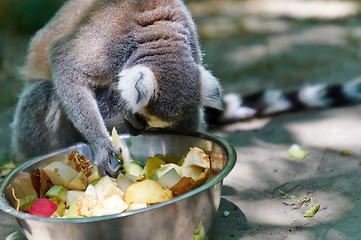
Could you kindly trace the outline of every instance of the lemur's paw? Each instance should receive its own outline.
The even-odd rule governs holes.
[[[99,169],[102,176],[108,175],[112,177],[117,177],[118,174],[123,171],[123,160],[119,160],[114,156],[121,155],[122,151],[121,149],[117,149],[111,146],[107,148],[109,149],[102,147],[104,148],[94,148],[95,162]]]
[[[123,166],[123,161],[119,161],[114,159],[114,163],[110,163],[113,161],[109,159],[110,160],[106,160],[105,165],[103,161],[98,167],[102,175],[103,176],[107,175],[111,177],[116,178],[119,174],[120,173],[124,171]]]

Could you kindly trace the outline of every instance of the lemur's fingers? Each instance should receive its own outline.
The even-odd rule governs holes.
[[[111,165],[109,169],[107,169],[107,171],[108,175],[115,178],[116,177],[122,172],[123,174],[124,170],[123,165],[124,162],[122,161],[118,161],[114,167],[112,166]]]
[[[102,176],[104,176],[108,175],[108,176],[116,178],[119,174],[120,172],[124,171],[123,166],[123,161],[118,161],[113,157],[109,159],[105,159],[99,162],[97,165]]]
[[[117,176],[122,169],[123,159],[119,160],[114,156],[120,156],[122,152],[122,148],[116,148],[110,143],[110,144],[105,146],[103,145],[102,147],[98,146],[94,147],[94,152],[95,162],[97,165],[99,169],[102,176],[108,175],[112,177],[117,177]]]

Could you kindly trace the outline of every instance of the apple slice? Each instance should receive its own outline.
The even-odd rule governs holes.
[[[100,204],[98,202],[98,206],[94,209],[98,210],[96,215],[99,216],[113,214],[115,214],[123,212],[129,207],[119,195],[113,195],[103,200]]]
[[[124,195],[124,192],[117,186],[116,182],[112,180],[109,176],[103,176],[98,183],[94,186],[96,191],[98,201],[100,201],[100,202],[109,197],[113,195],[117,195],[121,197],[125,196]]]
[[[205,169],[210,168],[210,160],[208,155],[201,149],[197,147],[192,147],[194,148],[190,148],[190,150],[187,154],[184,160],[184,162],[182,166],[197,166]]]
[[[190,148],[190,150],[187,154],[184,160],[184,162],[181,168],[181,173],[182,177],[190,177],[194,179],[196,181],[201,178],[204,171],[208,171],[210,168],[210,160],[208,155],[201,149],[197,147],[192,147],[194,148]]]
[[[145,179],[145,180],[132,184],[127,190],[124,197],[125,201],[128,205],[132,203],[140,203],[153,204],[163,202],[172,199],[173,196],[171,191],[168,189],[163,187],[157,182],[153,180]]]

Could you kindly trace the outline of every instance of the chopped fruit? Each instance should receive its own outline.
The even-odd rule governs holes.
[[[184,160],[183,167],[186,166],[197,166],[202,168],[206,168],[210,169],[210,160],[207,154],[201,149],[197,147],[192,147],[194,148],[190,148],[190,150],[186,156]]]
[[[127,204],[134,203],[140,203],[153,204],[163,202],[172,198],[172,192],[168,189],[163,187],[157,182],[152,180],[146,179],[144,181],[138,182],[135,183],[130,186],[125,193],[125,201]]]
[[[76,177],[75,177],[66,185],[69,189],[76,190],[85,190],[88,184],[88,180],[84,173],[83,172],[79,172]]]
[[[143,165],[142,167],[139,163],[135,162],[130,162],[129,164],[125,165],[124,164],[124,169],[125,173],[127,173],[134,176],[139,177],[137,176],[142,176],[144,172]]]
[[[158,179],[158,183],[164,187],[166,187],[170,189],[179,182],[181,178],[177,172],[174,168],[172,168],[164,174]]]
[[[24,197],[20,199],[20,204],[19,208],[20,210],[28,212],[30,208],[34,201],[38,199],[38,198],[37,194],[30,194],[32,195],[27,195]]]
[[[162,159],[155,157],[149,157],[146,162],[144,169],[144,175],[146,178],[150,178],[154,171],[160,168],[161,166],[167,164]]]
[[[118,187],[124,192],[126,191],[129,186],[135,182],[135,181],[132,180],[125,175],[121,173],[120,173],[117,178],[116,181]]]
[[[14,197],[17,203],[17,209],[37,216],[74,218],[79,217],[90,217],[107,215],[145,208],[151,205],[166,201],[195,189],[206,182],[211,172],[211,164],[209,156],[201,149],[197,147],[192,147],[184,158],[178,159],[168,155],[157,155],[153,157],[148,157],[144,167],[139,163],[132,161],[128,149],[124,152],[125,156],[116,156],[117,158],[127,156],[123,165],[125,172],[119,174],[116,179],[109,176],[102,176],[96,164],[90,165],[90,161],[81,154],[71,150],[68,156],[63,155],[59,161],[53,162],[42,168],[34,170],[27,181],[31,186],[24,185],[17,194],[24,197],[17,199],[14,189]],[[114,146],[122,148],[125,143],[117,134],[114,129],[112,133]]]
[[[64,163],[60,162],[54,162],[52,163],[51,163],[45,167],[43,169],[54,185],[62,185],[67,186],[68,183],[78,175],[78,172],[69,166]]]
[[[45,195],[49,198],[54,198],[58,201],[62,201],[64,202],[66,201],[67,193],[69,189],[63,186],[57,185],[55,185],[47,191]]]
[[[30,215],[34,215],[44,217],[49,217],[56,211],[58,207],[55,203],[48,199],[44,198],[40,198],[36,200],[35,200],[31,206],[29,210]]]

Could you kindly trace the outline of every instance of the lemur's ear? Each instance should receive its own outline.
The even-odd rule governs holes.
[[[122,98],[124,99],[129,110],[135,113],[146,106],[155,92],[157,87],[157,83],[156,78],[154,74],[150,68],[145,66],[137,65],[130,68],[121,71],[118,76],[119,79],[118,88],[120,90]]]
[[[222,100],[221,102],[222,94],[222,90],[219,81],[212,75],[210,71],[206,70],[203,66],[199,66],[200,70],[201,90],[201,101],[202,105],[213,108],[222,109]]]

